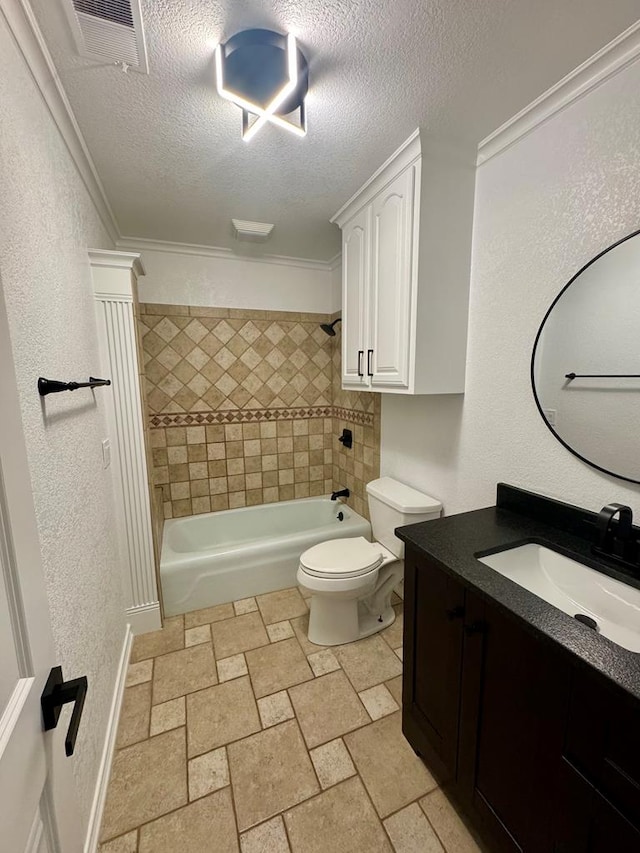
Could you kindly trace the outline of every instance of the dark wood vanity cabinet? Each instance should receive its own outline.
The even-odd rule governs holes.
[[[559,853],[640,852],[640,704],[621,700],[588,673],[577,672],[555,645],[529,630],[510,614],[475,595],[440,566],[409,546],[405,561],[405,615],[403,701],[403,729],[408,740],[474,820],[492,850]]]
[[[405,627],[403,697],[403,705],[406,711],[403,717],[403,726],[414,749],[424,756],[434,771],[443,782],[454,778],[456,773],[458,746],[458,712],[460,701],[465,593],[464,587],[440,569],[408,552],[405,561],[405,589],[411,588],[411,607],[404,610]],[[407,636],[411,636],[411,642],[407,644]]]

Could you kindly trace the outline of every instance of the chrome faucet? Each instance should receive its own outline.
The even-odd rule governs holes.
[[[633,518],[632,511],[629,506],[616,503],[611,503],[601,508],[596,521],[596,528],[598,532],[598,543],[595,550],[605,556],[616,558],[630,564],[638,561],[638,543],[632,527]],[[612,522],[617,515],[618,521],[614,529]]]
[[[348,498],[350,496],[350,492],[348,488],[346,488],[339,491],[333,492],[331,495],[331,500],[334,501],[342,497]]]

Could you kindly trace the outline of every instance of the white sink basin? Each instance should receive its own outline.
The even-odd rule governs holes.
[[[538,544],[526,544],[476,559],[483,563],[571,616],[582,614],[595,620],[599,633],[621,646],[633,652],[640,652],[640,590],[623,583]]]

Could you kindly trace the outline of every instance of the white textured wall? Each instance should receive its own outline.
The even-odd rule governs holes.
[[[42,404],[35,387],[38,375],[64,380],[86,378],[98,365],[95,318],[87,252],[88,246],[110,248],[109,242],[60,136],[0,15],[0,264],[12,342],[57,658],[67,679],[87,674],[89,688],[73,762],[80,808],[86,828],[97,776],[124,633],[124,605],[113,518],[114,510],[110,473],[101,468],[101,441],[106,435],[100,392],[83,391],[50,397]]]
[[[496,481],[504,481],[595,509],[612,499],[628,503],[640,514],[640,488],[600,473],[580,462],[554,439],[538,415],[530,389],[529,370],[532,345],[541,319],[556,294],[585,262],[619,238],[640,227],[640,62],[636,62],[477,170],[466,394],[462,398],[383,396],[381,470],[441,498],[448,514],[494,504]],[[620,430],[637,429],[637,425],[620,424]]]
[[[263,262],[236,257],[224,258],[153,250],[132,244],[133,249],[141,252],[146,274],[139,282],[139,295],[142,302],[287,311],[331,313],[333,304],[332,275],[329,270]]]

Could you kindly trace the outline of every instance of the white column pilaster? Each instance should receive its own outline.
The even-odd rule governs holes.
[[[127,613],[135,634],[158,629],[161,624],[159,599],[156,580],[147,466],[139,376],[134,307],[135,276],[144,274],[138,253],[90,250],[89,255],[91,264],[101,356],[105,373],[112,383],[107,390],[109,428],[112,448],[112,468],[117,508],[120,545],[125,567],[125,587],[128,596]]]

